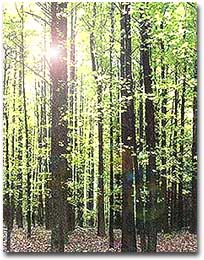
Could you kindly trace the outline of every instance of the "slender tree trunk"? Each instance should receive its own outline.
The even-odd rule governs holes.
[[[38,152],[39,150],[38,159],[38,169],[39,167],[38,176],[39,187],[38,202],[38,224],[42,226],[44,221],[44,217],[43,200],[43,174],[44,168],[43,170],[44,159],[42,154],[43,144],[43,128],[45,124],[44,120],[44,116],[46,111],[43,111],[44,106],[43,103],[44,103],[43,82],[38,82],[39,96],[40,100],[39,111],[39,116],[38,121],[39,119],[38,128]]]
[[[94,206],[94,134],[93,129],[94,125],[93,124],[93,120],[92,115],[90,115],[89,122],[90,126],[89,137],[89,171],[88,192],[88,196],[87,209],[88,209],[90,214],[90,218],[88,222],[89,226],[91,226],[91,228],[94,224],[93,212]]]
[[[68,137],[70,156],[70,160],[69,162],[71,166],[71,169],[69,179],[73,181],[76,169],[74,163],[72,163],[72,157],[76,149],[76,140],[75,131],[76,133],[75,126],[76,122],[75,117],[75,105],[76,98],[75,100],[76,84],[76,64],[75,51],[76,23],[76,10],[77,9],[73,8],[73,4],[71,4],[71,16],[70,31],[71,35],[70,40],[70,49],[69,70],[69,82],[68,97],[69,95],[68,106],[69,119],[68,124]],[[75,225],[75,219],[72,219],[73,216],[75,216],[75,209],[74,205],[69,202],[67,202],[67,210],[70,211],[70,223],[68,223],[68,230],[66,231],[70,231],[74,229]],[[67,195],[72,198],[74,194],[72,190],[68,187]]]
[[[10,194],[9,189],[10,191],[10,183],[9,164],[9,141],[8,134],[9,126],[8,111],[5,111],[4,113],[5,125],[5,137],[6,135],[5,142],[5,164],[4,162],[5,167],[6,183],[5,187],[4,188],[5,193],[4,198],[4,204],[3,213],[4,221],[7,227],[7,241],[6,245],[8,253],[10,250],[10,243],[11,227],[10,222],[11,224],[11,217],[10,212],[11,212]],[[5,86],[4,87],[5,89]]]
[[[93,8],[93,20],[92,31],[90,35],[90,48],[92,64],[92,71],[94,72],[94,76],[97,83],[97,96],[98,118],[98,152],[99,156],[98,173],[99,177],[98,178],[98,193],[97,204],[98,210],[97,215],[98,219],[97,234],[102,237],[105,236],[105,225],[104,204],[104,182],[103,178],[104,172],[103,151],[103,121],[102,100],[102,91],[103,91],[101,82],[99,80],[98,82],[97,67],[95,53],[95,39],[93,30],[95,29],[96,8],[96,4],[94,1]]]
[[[4,220],[6,224],[7,228],[7,238],[6,245],[8,253],[10,251],[11,235],[11,210],[10,191],[10,185],[9,160],[9,140],[8,136],[9,126],[8,112],[5,112],[4,116],[5,120],[5,130],[6,134],[5,147],[5,152],[6,156],[5,161],[6,181],[5,193],[4,198],[5,196],[4,211]]]
[[[4,134],[5,132],[5,150],[4,169],[4,173],[6,181],[5,180],[4,193],[3,216],[3,219],[5,224],[7,228],[7,232],[6,234],[7,236],[6,247],[8,253],[10,251],[11,233],[11,205],[10,192],[11,186],[10,181],[11,183],[10,176],[10,172],[9,151],[9,109],[6,100],[9,94],[8,88],[9,84],[9,78],[7,64],[7,59],[6,57],[7,53],[5,50],[4,67],[4,72],[3,87],[4,103],[3,112],[5,123]]]
[[[122,163],[121,144],[122,141],[121,136],[121,103],[120,105],[121,91],[120,85],[119,83],[116,89],[117,91],[117,100],[116,104],[118,104],[117,107],[117,118],[116,137],[116,143],[118,144],[117,153],[117,159],[118,157],[117,164],[118,164],[116,169],[115,172],[114,178],[115,180],[115,186],[117,189],[118,190],[116,194],[115,195],[114,203],[115,209],[115,218],[114,227],[117,229],[121,229],[122,225],[122,216],[121,212],[122,202],[121,190],[122,182],[122,178],[121,167]],[[120,83],[120,77],[121,71],[119,63],[119,61],[117,66],[118,68],[118,80]]]
[[[184,222],[183,209],[184,211],[183,198],[183,178],[184,160],[183,158],[184,154],[184,140],[183,142],[184,136],[185,117],[185,104],[186,96],[185,98],[186,84],[186,79],[187,67],[185,63],[184,70],[184,75],[182,92],[181,101],[181,132],[180,136],[181,138],[180,145],[179,164],[180,168],[179,172],[179,178],[178,197],[178,227],[180,230],[183,226]]]
[[[84,223],[84,177],[85,161],[83,160],[79,161],[77,177],[77,183],[78,187],[77,196],[77,222],[80,227],[83,227]],[[81,81],[79,95],[79,119],[81,122],[84,122],[84,105],[85,107],[84,100],[84,95],[83,80],[83,76],[81,76]],[[82,146],[82,141],[84,138],[84,134],[83,123],[81,124],[83,125],[79,125],[78,130],[78,138],[79,136],[78,143],[78,152],[79,158],[82,158],[83,156],[84,143]]]
[[[170,152],[169,151],[169,156],[170,158],[174,158],[173,152],[173,144],[174,128],[174,111],[175,105],[174,96],[172,100],[171,115],[171,119],[170,123],[171,127],[170,128],[169,141],[168,148]],[[168,225],[167,230],[170,231],[172,226],[172,216],[171,212],[172,206],[172,187],[172,182],[169,178],[169,180],[167,180],[167,204],[169,217],[168,218]],[[172,167],[169,167],[168,171],[167,169],[167,175],[171,176],[172,174]]]
[[[18,228],[23,228],[23,214],[22,210],[23,198],[23,182],[22,177],[23,179],[22,172],[22,168],[19,166],[22,165],[23,157],[23,145],[22,140],[23,138],[22,133],[23,129],[22,128],[23,122],[23,118],[22,113],[23,115],[22,96],[22,71],[20,68],[19,73],[19,91],[18,95],[20,100],[19,102],[18,109],[19,113],[18,120],[18,136],[17,140],[18,146],[17,145],[18,163],[19,161],[18,168],[17,178],[18,180],[17,188],[18,190],[18,197],[16,211],[16,222],[18,226]]]
[[[146,247],[145,226],[145,205],[142,198],[142,192],[144,188],[145,183],[144,180],[144,169],[143,165],[139,162],[138,165],[138,169],[135,180],[136,180],[136,206],[137,204],[136,211],[136,220],[137,226],[140,236],[141,246],[142,252],[146,252]],[[143,152],[144,136],[144,111],[143,92],[144,92],[143,83],[142,64],[141,53],[140,54],[140,61],[141,59],[140,68],[140,91],[139,112],[139,152],[141,153]],[[140,51],[141,52],[141,48]]]
[[[13,108],[12,123],[12,151],[11,155],[12,169],[13,169],[11,172],[11,186],[12,194],[11,192],[10,213],[11,223],[10,227],[12,231],[13,226],[15,210],[15,187],[16,173],[15,175],[16,163],[16,140],[15,138],[16,134],[16,96],[17,70],[17,63],[15,63],[14,69],[13,94],[13,105],[12,110]],[[15,59],[17,59],[17,53],[15,53]]]
[[[43,85],[42,89],[43,95],[43,112],[44,110],[43,117],[44,126],[43,129],[43,140],[46,151],[43,163],[44,168],[44,172],[48,175],[49,169],[49,147],[48,142],[50,138],[49,131],[50,133],[50,127],[46,126],[49,124],[49,116],[50,98],[48,86],[46,84],[45,79],[42,83]],[[44,217],[45,225],[46,229],[51,229],[51,206],[50,185],[50,178],[47,176],[44,186],[45,197],[44,198]],[[43,37],[43,50],[45,53],[47,48],[46,29],[46,23],[44,24]],[[43,74],[44,80],[46,77],[46,70],[47,70],[45,57],[43,63]]]
[[[176,178],[177,166],[176,168],[178,158],[177,149],[177,140],[178,134],[177,136],[178,118],[178,106],[179,94],[177,88],[174,93],[174,131],[172,144],[173,150],[173,155],[174,163],[172,167],[172,175],[174,179],[172,182],[171,199],[171,228],[174,229],[176,228],[177,223],[178,219],[177,214],[177,184],[175,178]],[[178,74],[177,67],[176,65],[175,72],[175,84],[177,85],[178,78]]]
[[[156,252],[157,236],[157,222],[156,218],[157,198],[156,191],[157,193],[156,169],[155,146],[156,139],[155,138],[155,119],[154,104],[152,99],[147,96],[145,102],[145,121],[146,125],[145,130],[146,141],[148,156],[148,161],[146,177],[147,183],[148,193],[147,208],[148,230],[147,229],[148,237],[148,252]],[[141,16],[140,29],[142,45],[142,59],[144,79],[145,93],[148,95],[152,95],[153,92],[152,87],[152,77],[151,79],[152,70],[150,64],[150,46],[149,42],[150,36],[149,37],[150,29],[150,22],[145,16],[144,9],[141,9]]]
[[[131,51],[131,24],[130,7],[130,3],[121,3],[122,10],[121,19],[121,55],[120,59],[121,65],[121,75],[122,87],[121,94],[123,103],[121,120],[122,122],[122,141],[123,145],[122,158],[122,181],[123,179],[122,188],[122,249],[121,247],[122,252],[132,252],[137,251],[136,244],[135,222],[134,213],[133,185],[134,159],[136,151],[134,151],[135,145],[135,117],[134,113],[133,90],[132,70]]]
[[[24,41],[24,7],[22,3],[21,8],[21,52],[22,72],[22,93],[23,101],[24,117],[25,137],[25,146],[26,158],[27,178],[27,212],[26,216],[27,224],[27,234],[29,238],[31,235],[31,176],[29,160],[29,156],[30,152],[29,149],[29,144],[28,125],[27,106],[26,100],[25,83],[25,60]]]
[[[110,171],[110,195],[109,204],[110,202],[109,208],[110,206],[109,213],[109,247],[112,248],[114,247],[114,234],[113,230],[114,218],[113,220],[114,214],[113,208],[114,198],[113,189],[114,179],[113,160],[113,115],[112,111],[113,103],[113,95],[112,91],[113,85],[113,57],[114,33],[114,3],[110,3],[110,18],[111,22],[110,37],[110,79],[109,96],[109,100],[110,106],[109,104],[110,114],[110,133],[109,137],[110,153],[110,165],[109,163]]]
[[[39,125],[39,106],[40,102],[38,90],[38,84],[36,80],[34,85],[35,91],[35,115],[36,121],[35,128],[33,131],[32,144],[34,151],[35,149],[38,151],[38,147]],[[32,170],[32,188],[31,188],[33,192],[32,193],[32,201],[38,201],[37,195],[36,192],[38,188],[37,185],[38,181],[37,180],[39,172],[39,164],[38,162],[36,166]],[[32,225],[35,227],[37,219],[36,217],[37,215],[37,205],[35,204],[33,204],[32,209]],[[33,153],[32,163],[35,164],[37,160],[37,163],[38,161],[38,153],[37,151],[37,156],[36,153]]]
[[[100,82],[98,85],[97,91],[97,95],[98,99],[97,98],[98,108],[98,135],[99,147],[98,145],[99,151],[99,159],[98,172],[99,176],[98,183],[98,235],[100,236],[104,236],[105,234],[105,224],[104,205],[104,182],[103,177],[104,173],[103,156],[103,123],[102,100],[102,86]]]
[[[67,33],[67,18],[63,16],[62,12],[67,5],[66,3],[61,3],[51,2],[51,9],[52,18],[51,23],[51,48],[57,48],[60,56],[51,58],[50,72],[52,83],[51,108],[52,115],[51,138],[51,164],[52,180],[51,184],[52,194],[52,225],[51,246],[52,252],[64,252],[64,242],[67,229],[67,216],[71,212],[67,212],[66,199],[67,199],[66,186],[66,182],[70,174],[71,168],[68,164],[66,158],[68,142],[67,141],[67,121],[64,116],[66,115],[67,109],[67,95],[68,91],[67,86],[67,51],[66,47]]]
[[[166,166],[166,123],[167,103],[167,90],[168,89],[164,88],[161,93],[162,97],[161,111],[162,115],[161,126],[161,148],[162,152],[161,163],[162,164],[161,177],[162,184],[161,185],[161,191],[162,197],[161,195],[162,203],[162,227],[165,232],[167,231],[168,227],[168,217],[167,196],[167,180],[166,175],[167,177]],[[165,81],[165,70],[164,59],[163,61],[165,54],[165,48],[163,40],[161,40],[161,80],[162,84],[165,84],[164,79]],[[160,28],[163,30],[163,23],[162,21]]]
[[[69,133],[70,131],[70,136],[69,141],[71,145],[70,149],[72,150],[72,177],[73,181],[75,181],[76,169],[76,164],[73,159],[73,157],[75,154],[77,150],[77,136],[76,138],[77,130],[77,117],[76,119],[77,112],[77,108],[76,77],[76,57],[75,59],[76,53],[75,41],[76,35],[76,21],[77,17],[76,8],[72,8],[74,4],[71,4],[71,18],[70,16],[71,21],[70,28],[71,32],[70,43],[70,58],[69,73],[70,97],[69,108],[70,128]],[[69,203],[70,208],[72,212],[72,215],[75,215],[75,207]],[[73,191],[73,195],[71,189],[69,192],[68,190],[69,196],[75,195],[75,191]],[[71,224],[70,228],[71,230],[73,229],[75,225],[75,221]]]
[[[192,203],[191,216],[192,214],[191,223],[191,232],[193,233],[197,233],[197,81],[195,84],[194,92],[193,111],[193,134],[192,153],[192,158],[193,170],[191,186],[192,184],[192,190],[191,195]],[[197,64],[196,62],[195,71],[195,80],[197,80]]]

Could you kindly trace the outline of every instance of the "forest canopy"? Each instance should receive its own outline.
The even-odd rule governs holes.
[[[3,140],[4,236],[6,252],[42,251],[51,252],[167,252],[172,251],[195,252],[197,247],[197,49],[197,7],[195,3],[129,2],[3,2]],[[74,238],[82,238],[88,231],[93,239],[101,239],[100,245],[93,248],[87,241],[87,247],[76,247],[72,245]],[[39,230],[45,234],[43,249],[37,249],[31,246],[26,249],[19,245],[20,237],[25,235],[25,246],[33,237],[40,242]],[[167,235],[187,239],[186,249],[180,246],[169,248],[165,246]]]

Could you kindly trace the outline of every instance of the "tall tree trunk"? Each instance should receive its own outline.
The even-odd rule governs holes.
[[[7,243],[6,245],[8,253],[10,251],[11,225],[11,210],[10,195],[10,191],[9,193],[10,187],[10,183],[9,164],[9,140],[8,135],[9,125],[8,112],[7,110],[4,114],[5,122],[5,132],[6,136],[5,145],[5,164],[6,182],[6,187],[4,188],[5,192],[4,199],[5,197],[4,207],[3,211],[4,209],[3,215],[5,223],[7,227]]]
[[[75,154],[77,150],[77,105],[76,74],[76,57],[75,59],[76,51],[75,43],[76,33],[76,18],[77,20],[76,12],[76,8],[73,7],[74,4],[72,2],[71,7],[70,28],[71,32],[70,43],[70,47],[69,74],[69,86],[70,86],[69,90],[70,94],[69,105],[69,117],[70,121],[69,124],[70,128],[69,133],[69,142],[71,146],[70,149],[72,153],[72,179],[74,183],[75,181],[75,177],[77,169],[76,168],[76,164],[73,157]],[[75,215],[75,209],[70,203],[70,207],[73,212],[71,213]],[[76,195],[78,195],[78,192],[74,190],[73,195],[74,199],[76,199]],[[69,196],[72,196],[72,192],[70,189],[69,194]],[[75,226],[75,221],[74,224]]]
[[[29,161],[29,153],[30,155],[29,147],[29,143],[28,126],[27,107],[26,99],[25,84],[25,59],[24,40],[24,6],[22,3],[21,8],[21,50],[22,76],[22,93],[23,101],[24,117],[25,137],[25,147],[26,159],[27,179],[27,212],[26,216],[27,224],[27,234],[29,238],[31,235],[31,171]]]
[[[170,231],[172,226],[172,213],[171,215],[172,203],[171,201],[172,197],[172,181],[169,179],[167,179],[167,198],[168,216],[168,225],[167,230]],[[173,145],[172,147],[173,142],[174,128],[174,109],[175,105],[174,98],[172,100],[171,113],[170,126],[169,141],[168,148],[170,152],[169,151],[169,156],[172,160],[174,158],[173,155]],[[172,174],[172,167],[169,167],[167,171],[167,175],[171,176]]]
[[[186,96],[185,98],[186,84],[186,79],[187,67],[185,63],[184,68],[183,76],[184,75],[182,92],[181,101],[181,132],[180,136],[181,138],[180,145],[179,164],[180,168],[179,172],[179,178],[178,197],[178,227],[180,230],[183,226],[184,222],[183,210],[184,208],[183,201],[183,178],[184,160],[183,158],[184,154],[184,135],[185,117],[185,102]]]
[[[162,166],[161,175],[161,182],[162,180],[161,186],[162,212],[162,217],[161,215],[162,221],[162,227],[165,232],[167,231],[168,225],[168,217],[167,196],[167,185],[166,158],[166,123],[167,103],[167,90],[168,89],[164,88],[161,93],[162,97],[161,111],[162,115],[161,126],[161,147],[162,153],[161,162]],[[165,48],[163,40],[161,38],[161,45],[160,43],[161,49],[161,83],[165,85],[164,79],[165,81],[165,66],[164,62],[165,52]],[[163,30],[164,26],[162,20],[160,28]]]
[[[100,236],[104,236],[105,234],[105,224],[104,205],[104,171],[103,152],[103,123],[102,100],[102,87],[101,83],[98,84],[97,93],[98,113],[98,139],[99,143],[98,147],[99,151],[99,159],[98,172],[99,176],[98,183],[98,235]]]
[[[33,149],[34,151],[35,149],[38,151],[38,146],[39,128],[39,107],[40,101],[39,97],[38,88],[37,89],[38,84],[35,79],[34,87],[35,89],[35,112],[34,110],[36,120],[35,129],[33,129],[32,143]],[[39,164],[38,162],[36,166],[37,167],[33,167],[32,172],[32,188],[31,188],[33,192],[32,193],[32,201],[38,201],[37,195],[36,192],[38,188],[37,185],[38,182],[37,179],[39,172]],[[32,224],[35,228],[36,223],[37,209],[37,205],[34,203],[32,207]],[[32,164],[35,164],[37,160],[37,163],[38,161],[38,154],[39,152],[37,152],[37,156],[36,153],[34,153],[32,155]]]
[[[66,183],[71,171],[70,165],[68,165],[66,157],[68,144],[67,139],[67,120],[65,117],[67,110],[67,95],[68,91],[67,86],[67,51],[66,47],[67,33],[67,18],[63,16],[62,12],[67,5],[66,3],[61,3],[51,2],[51,13],[52,17],[51,24],[51,48],[58,49],[59,53],[58,57],[54,57],[51,59],[50,72],[52,83],[51,108],[52,117],[51,134],[51,165],[52,179],[51,183],[52,195],[52,225],[51,246],[52,252],[64,252],[64,242],[67,228],[67,213],[68,215],[66,204],[67,195],[66,190]]]
[[[149,192],[147,202],[147,209],[148,231],[147,229],[148,237],[148,252],[156,252],[157,236],[157,223],[156,214],[157,202],[157,198],[156,191],[157,193],[156,170],[155,145],[155,118],[154,105],[153,100],[148,96],[153,94],[152,85],[152,70],[150,64],[150,46],[149,42],[150,38],[149,34],[150,32],[150,22],[146,16],[144,9],[140,9],[141,14],[140,31],[141,37],[142,59],[144,80],[145,92],[147,95],[145,102],[145,124],[146,122],[145,133],[146,141],[148,156],[148,161],[146,177],[148,192]]]
[[[93,18],[92,31],[90,35],[90,48],[92,64],[92,71],[94,72],[94,76],[97,83],[97,96],[98,118],[98,157],[99,161],[98,168],[98,192],[97,205],[98,209],[97,214],[98,219],[97,234],[102,237],[105,236],[105,225],[104,204],[104,179],[103,181],[104,173],[103,151],[103,121],[102,100],[102,91],[103,91],[101,82],[98,80],[96,59],[95,54],[95,42],[94,31],[95,27],[96,9],[96,2],[94,2],[93,7]]]
[[[17,70],[17,63],[15,63],[14,69],[13,93],[13,104],[12,111],[13,109],[12,120],[12,150],[11,156],[12,168],[14,170],[11,170],[11,187],[12,193],[11,193],[10,212],[10,217],[11,219],[10,228],[12,231],[13,226],[15,210],[15,191],[14,193],[15,187],[15,183],[16,177],[15,173],[16,165],[16,142],[15,135],[16,137],[16,96]],[[15,59],[17,59],[17,53],[15,53]]]
[[[117,107],[116,106],[117,112],[117,117],[116,136],[116,143],[118,144],[116,156],[118,157],[117,164],[118,164],[114,174],[115,184],[114,182],[116,189],[117,187],[117,192],[115,192],[114,207],[115,205],[115,218],[114,227],[117,229],[121,229],[122,225],[122,213],[121,215],[122,199],[121,193],[122,179],[121,166],[122,162],[121,145],[122,140],[121,137],[121,106],[120,102],[121,94],[121,87],[119,83],[116,89],[117,91],[117,103],[116,101]],[[118,73],[118,82],[120,82],[120,75],[121,73],[119,61],[117,65]]]
[[[80,227],[83,227],[84,223],[84,177],[85,161],[83,160],[79,160],[79,163],[77,173],[77,183],[78,187],[77,196],[77,222]],[[83,152],[84,154],[83,148],[84,150],[84,144],[82,140],[83,140],[84,136],[84,130],[83,125],[85,116],[84,115],[84,106],[85,106],[83,82],[83,76],[81,76],[81,81],[79,93],[79,119],[82,123],[82,125],[79,125],[78,130],[78,154],[79,158],[83,158]]]
[[[110,195],[109,204],[110,202],[109,208],[110,206],[109,213],[109,244],[110,248],[114,248],[114,234],[113,230],[114,218],[113,220],[114,214],[113,207],[114,199],[113,188],[114,180],[113,161],[113,115],[112,111],[113,103],[113,95],[112,91],[113,85],[113,57],[114,33],[114,3],[110,3],[110,18],[111,22],[110,35],[110,54],[109,52],[110,58],[110,79],[109,96],[110,122],[110,134],[109,138],[110,152],[110,162],[109,166],[110,172]]]
[[[20,100],[18,106],[19,115],[18,118],[18,133],[17,142],[18,166],[18,171],[17,176],[18,182],[17,186],[18,192],[18,197],[16,209],[16,221],[18,228],[23,228],[23,181],[22,168],[19,166],[22,166],[23,156],[23,138],[22,133],[23,129],[23,118],[22,113],[23,115],[22,96],[22,71],[20,67],[19,72],[19,81],[18,92],[18,96]]]
[[[90,127],[89,136],[89,171],[88,192],[88,196],[87,209],[88,209],[90,214],[90,218],[88,222],[88,224],[92,227],[94,224],[93,212],[94,206],[94,134],[93,127],[94,127],[93,123],[93,119],[91,114],[90,113],[89,122]]]
[[[177,89],[175,89],[174,94],[174,132],[172,137],[173,139],[172,143],[173,151],[173,155],[174,163],[172,167],[172,175],[174,179],[173,179],[171,187],[171,227],[173,230],[176,226],[177,220],[177,206],[176,208],[177,202],[177,185],[176,178],[177,166],[176,168],[178,156],[177,151],[177,140],[178,134],[177,136],[178,117],[178,104],[179,94]],[[175,84],[177,85],[178,74],[177,70],[177,66],[176,65],[175,72]]]
[[[144,188],[145,183],[144,180],[144,168],[141,162],[139,162],[138,165],[138,169],[135,180],[136,180],[136,218],[137,228],[139,232],[140,236],[141,246],[142,252],[146,252],[146,247],[145,226],[145,205],[142,198],[142,192]],[[139,153],[143,153],[144,135],[144,107],[143,96],[144,92],[143,83],[142,62],[141,51],[141,47],[140,49],[140,80],[139,84],[140,90],[139,89],[140,93],[139,100],[140,98],[139,105],[139,120],[138,118],[139,124]]]
[[[122,124],[121,128],[122,132],[122,142],[123,146],[122,155],[122,198],[122,249],[121,247],[122,252],[131,252],[137,251],[136,244],[135,222],[134,213],[133,185],[134,159],[136,151],[134,151],[135,145],[135,117],[134,113],[133,90],[132,70],[131,51],[131,28],[130,3],[121,3],[122,10],[121,19],[121,55],[120,59],[121,65],[121,77],[122,87],[121,91],[122,101],[122,113],[121,118]]]
[[[43,129],[43,140],[46,151],[43,163],[44,167],[44,173],[45,171],[47,177],[44,186],[45,197],[44,198],[44,220],[46,229],[50,229],[51,227],[51,207],[50,184],[48,175],[49,169],[49,147],[48,142],[50,138],[50,126],[46,126],[49,124],[50,102],[50,90],[46,84],[45,80],[41,83],[43,84],[42,90],[44,99],[43,100],[43,112],[44,110],[43,117],[44,126]],[[43,33],[43,50],[45,53],[47,48],[46,29],[46,23],[44,24]],[[46,72],[47,68],[46,64],[46,60],[44,57],[43,62],[43,75],[44,79],[46,79]]]
[[[194,92],[193,111],[193,134],[192,153],[192,162],[193,166],[192,181],[191,183],[192,187],[191,197],[192,201],[192,205],[191,216],[192,214],[191,223],[191,232],[193,233],[197,233],[197,81],[195,84]],[[195,69],[195,80],[197,80],[197,64],[196,62]]]
[[[38,82],[39,96],[40,100],[39,111],[39,116],[38,121],[39,119],[38,128],[38,152],[39,150],[38,159],[38,169],[39,167],[38,176],[39,187],[38,202],[38,223],[39,225],[43,225],[44,212],[43,207],[43,170],[44,172],[43,165],[43,161],[44,159],[42,154],[43,142],[43,128],[45,123],[44,122],[44,115],[46,111],[43,111],[44,105],[43,106],[44,101],[43,92],[43,82]]]
[[[69,144],[69,148],[72,154],[73,155],[69,157],[74,161],[72,156],[74,155],[76,148],[76,127],[75,129],[77,123],[75,118],[76,116],[75,112],[76,100],[76,57],[75,59],[76,51],[75,43],[76,33],[76,25],[77,13],[76,8],[73,7],[73,4],[71,4],[71,16],[70,31],[71,35],[70,40],[70,45],[69,76],[69,99],[68,106],[69,116],[69,139],[68,137]],[[72,163],[70,159],[70,164],[72,164],[72,170],[70,176],[70,180],[73,179],[76,171],[76,167],[75,163]],[[74,216],[75,214],[75,207],[69,201],[68,206],[71,212],[71,215]],[[75,225],[75,219],[74,221],[73,219],[69,225],[69,230],[73,230]],[[68,196],[71,197],[74,195],[70,188],[68,191]]]
[[[5,56],[4,73],[4,81],[3,85],[4,101],[4,114],[5,126],[4,130],[5,136],[5,150],[4,171],[6,182],[5,181],[4,192],[4,196],[3,215],[3,219],[5,224],[7,228],[7,236],[6,247],[8,253],[10,251],[11,233],[11,214],[10,191],[10,176],[9,169],[10,171],[9,162],[9,118],[8,103],[7,105],[6,100],[8,93],[8,88],[7,71],[7,67],[6,58]]]

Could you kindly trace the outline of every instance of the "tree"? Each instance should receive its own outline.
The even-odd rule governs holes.
[[[166,118],[167,110],[167,90],[168,89],[164,88],[161,93],[162,97],[161,111],[162,115],[161,126],[161,143],[162,155],[161,162],[162,166],[161,175],[162,182],[161,187],[162,191],[163,211],[162,217],[163,221],[163,227],[164,231],[167,231],[168,227],[168,216],[167,197],[167,182],[166,163],[166,154],[165,150],[166,144],[166,130],[165,130],[167,122]],[[167,69],[164,63],[165,48],[163,40],[161,40],[161,80],[162,84],[165,84],[165,71],[167,74]],[[164,28],[163,20],[160,27],[162,31]]]
[[[113,187],[114,183],[113,155],[113,114],[112,116],[113,96],[112,90],[113,84],[113,58],[113,50],[114,40],[113,36],[114,32],[114,5],[115,4],[111,3],[110,10],[111,29],[110,30],[110,85],[109,89],[110,101],[110,204],[109,223],[109,238],[110,236],[109,245],[110,247],[114,247],[114,240],[113,225],[114,221],[113,216],[114,218],[113,206],[114,200]]]
[[[96,3],[94,3],[93,6],[93,18],[92,31],[90,34],[90,48],[92,65],[92,69],[97,85],[97,96],[98,118],[98,158],[99,162],[98,167],[98,175],[99,173],[98,182],[98,196],[97,200],[98,214],[98,224],[97,233],[100,237],[105,235],[105,226],[104,205],[104,183],[103,176],[104,172],[103,157],[103,120],[102,99],[102,85],[98,76],[96,56],[95,55],[95,40],[94,31],[95,27],[96,9]]]
[[[22,3],[21,8],[21,12],[18,13],[21,21],[21,56],[20,58],[22,66],[21,69],[22,90],[23,103],[24,117],[25,137],[26,142],[25,143],[26,157],[27,177],[27,213],[26,217],[27,223],[27,227],[28,237],[32,236],[31,235],[31,175],[29,161],[29,153],[30,155],[29,146],[28,126],[27,111],[26,97],[25,86],[25,67],[24,60],[25,56],[24,43],[24,7]]]
[[[131,26],[130,3],[121,3],[121,54],[120,58],[121,76],[121,95],[123,104],[122,105],[121,125],[122,137],[122,145],[123,143],[122,152],[122,218],[122,251],[127,252],[136,251],[136,243],[135,224],[134,213],[133,190],[133,177],[134,167],[135,167],[133,158],[135,155],[134,146],[135,148],[135,118],[134,111],[133,92],[133,88],[131,56]]]
[[[52,84],[51,107],[52,118],[51,135],[51,162],[52,182],[51,186],[52,192],[52,233],[51,244],[53,252],[64,252],[65,229],[66,224],[64,220],[66,219],[64,214],[69,214],[64,210],[67,210],[66,205],[66,182],[69,181],[68,176],[68,171],[70,171],[70,165],[68,165],[66,157],[68,143],[67,142],[67,121],[65,117],[67,109],[67,95],[68,91],[67,86],[67,51],[66,47],[67,33],[67,18],[62,15],[62,11],[66,8],[66,3],[59,3],[53,2],[51,5],[52,22],[51,31],[51,47],[53,51],[57,50],[60,56],[52,58],[50,66],[50,73]]]
[[[141,10],[141,20],[140,24],[141,44],[141,52],[142,56],[143,72],[145,91],[147,95],[145,102],[145,124],[146,122],[145,130],[145,134],[146,142],[148,157],[148,161],[146,169],[146,178],[148,190],[149,194],[148,193],[147,210],[147,224],[148,246],[148,252],[156,252],[157,234],[157,221],[156,217],[157,197],[156,167],[155,148],[155,119],[154,104],[151,95],[153,94],[152,85],[152,70],[150,64],[150,44],[149,42],[150,38],[149,33],[150,35],[150,22],[145,13],[144,6]]]
[[[144,212],[145,206],[143,197],[144,185],[145,185],[144,174],[145,174],[144,167],[140,161],[138,164],[138,169],[136,173],[135,179],[136,183],[136,225],[137,223],[138,232],[140,235],[142,252],[146,252],[146,246],[145,227],[145,216]],[[139,83],[139,99],[140,97],[138,110],[139,130],[138,132],[139,136],[139,154],[142,154],[144,147],[144,103],[143,99],[144,91],[143,82],[142,61],[142,57],[141,52],[142,50],[140,45],[140,65],[139,78],[140,76]]]
[[[175,180],[176,172],[176,165],[175,163],[172,167],[172,175],[174,176],[174,180],[172,184],[171,199],[171,227],[173,227],[174,228],[177,221],[177,206],[176,208],[177,202],[177,184]],[[178,157],[177,150],[177,144],[176,142],[178,134],[177,135],[178,116],[178,102],[179,94],[177,89],[175,89],[174,94],[174,128],[175,126],[174,132],[172,146],[174,147],[173,156],[175,162],[177,162]],[[178,76],[177,65],[175,68],[175,84],[177,84],[178,80]]]
[[[193,107],[193,133],[192,152],[192,159],[193,167],[192,184],[192,214],[191,231],[194,233],[198,232],[197,231],[197,86],[195,82],[194,92]],[[197,79],[197,63],[195,66],[195,79]]]
[[[6,97],[8,94],[8,88],[9,76],[8,78],[9,67],[7,64],[7,51],[5,48],[4,72],[3,86],[4,88],[4,112],[5,126],[4,130],[6,134],[5,135],[5,141],[4,139],[5,144],[5,148],[4,171],[6,174],[6,182],[4,188],[4,201],[3,216],[7,229],[7,240],[6,247],[7,251],[10,251],[11,236],[12,224],[11,208],[10,189],[11,189],[10,184],[10,176],[9,169],[10,171],[9,158],[9,138],[8,134],[9,124],[9,112],[5,102],[6,102]]]

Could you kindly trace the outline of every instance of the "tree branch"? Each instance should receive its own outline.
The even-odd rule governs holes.
[[[24,63],[24,65],[25,67],[31,71],[37,76],[44,80],[50,87],[51,85],[52,84],[45,79],[45,78],[33,69]],[[13,61],[14,59],[16,63],[17,62],[23,64],[23,62],[20,60],[18,60],[13,57],[8,55],[8,57],[12,59]]]
[[[51,24],[47,21],[41,17],[33,13],[32,13],[25,11],[25,13],[35,17],[38,19],[39,19],[45,23],[50,26]]]

